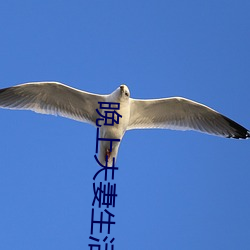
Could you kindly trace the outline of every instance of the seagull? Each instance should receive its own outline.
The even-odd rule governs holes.
[[[100,140],[98,160],[104,167],[106,163],[110,167],[113,163],[113,158],[116,159],[120,143],[126,131],[134,129],[151,129],[153,128],[179,130],[193,130],[214,135],[228,138],[245,139],[250,137],[250,131],[232,120],[205,105],[182,97],[176,97],[157,99],[136,99],[130,98],[130,91],[126,85],[121,85],[109,95],[103,95],[91,93],[76,89],[58,82],[32,82],[14,86],[8,88],[0,89],[0,108],[23,110],[31,110],[43,114],[57,115],[83,122],[92,124],[100,130],[100,138],[113,139],[112,144],[107,140]],[[120,121],[111,126],[100,125],[96,120],[103,120],[104,114],[104,110],[98,112],[99,104],[104,102],[107,103],[120,103],[119,110],[115,110],[114,106],[109,106],[120,115]]]

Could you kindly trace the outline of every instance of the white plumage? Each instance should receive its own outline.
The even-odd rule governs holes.
[[[122,115],[119,124],[114,124],[114,126],[102,126],[100,129],[100,138],[118,139],[122,140],[123,135],[127,130],[156,128],[180,130],[194,130],[219,136],[245,139],[250,137],[250,132],[245,128],[214,110],[202,104],[180,97],[146,100],[134,99],[130,98],[130,93],[127,85],[122,85],[109,95],[100,95],[78,90],[57,82],[36,82],[23,84],[0,90],[0,108],[33,110],[38,113],[47,114],[58,115],[79,121],[89,123],[95,125],[99,116],[96,111],[99,107],[98,102],[120,102],[120,108],[117,112]],[[110,167],[113,157],[117,157],[120,142],[113,142],[112,151],[109,151],[110,142],[100,141],[99,156],[100,162],[105,165],[106,156],[108,156],[108,164]]]

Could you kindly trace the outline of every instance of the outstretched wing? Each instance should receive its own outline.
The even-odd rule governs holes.
[[[23,84],[8,88],[0,89],[0,108],[27,110],[31,110],[40,113],[45,114],[58,115],[83,122],[87,122],[95,125],[95,121],[98,116],[96,110],[98,107],[98,102],[102,102],[105,101],[106,97],[105,95],[99,95],[86,92],[76,89],[70,87],[60,83],[56,82],[35,82]]]
[[[206,133],[225,137],[240,138],[244,139],[250,136],[250,132],[245,128],[214,110],[202,104],[180,97],[174,97],[172,98],[145,100],[131,99],[130,121],[127,129],[139,129],[158,128],[180,130],[194,130]]]

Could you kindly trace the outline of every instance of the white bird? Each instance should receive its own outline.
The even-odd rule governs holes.
[[[130,91],[126,85],[121,85],[115,91],[108,95],[100,95],[87,92],[76,89],[57,82],[33,82],[2,89],[0,89],[0,107],[9,109],[30,110],[44,114],[58,115],[79,121],[89,123],[96,126],[96,120],[101,118],[95,109],[99,109],[99,102],[111,102],[120,103],[120,109],[115,111],[122,116],[119,120],[119,124],[114,123],[112,126],[101,125],[99,138],[120,139],[120,141],[113,141],[111,148],[110,141],[99,141],[100,144],[98,157],[101,164],[105,165],[106,159],[108,159],[108,166],[111,166],[113,158],[116,159],[120,143],[126,130],[155,128],[181,130],[194,130],[206,133],[229,138],[240,138],[245,139],[250,137],[250,131],[214,110],[204,105],[185,98],[179,97],[143,100],[130,98]],[[98,110],[103,116],[105,110]]]

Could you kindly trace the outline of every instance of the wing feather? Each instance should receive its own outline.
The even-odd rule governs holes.
[[[94,124],[97,117],[96,108],[98,108],[98,102],[102,102],[106,100],[106,95],[99,95],[79,90],[57,82],[34,82],[30,83],[23,84],[8,88],[0,89],[0,107],[2,108],[24,110],[30,110],[34,111],[38,113],[46,114],[57,115],[76,120],[89,123]]]
[[[248,130],[232,120],[212,109],[202,104],[180,97],[175,97],[169,98],[147,100],[131,99],[130,121],[127,130],[136,129],[143,129],[156,128],[180,130],[194,130],[206,133],[225,137],[240,138],[244,138],[250,137],[250,133]]]

